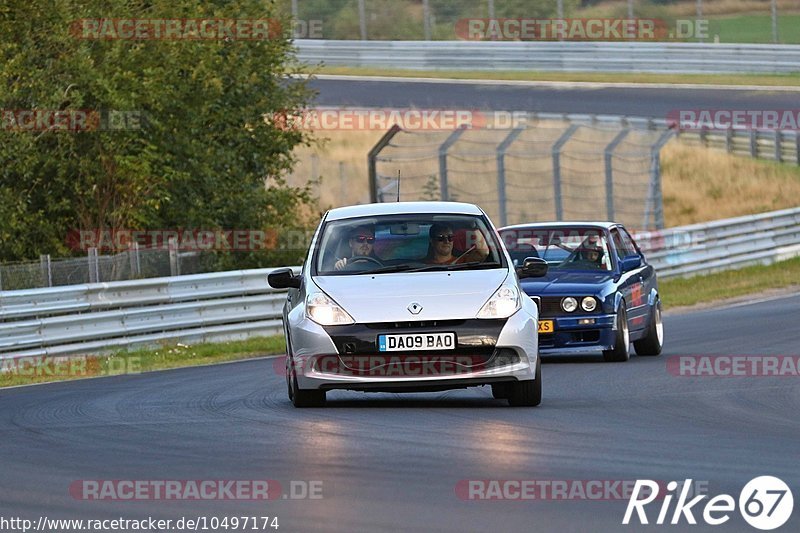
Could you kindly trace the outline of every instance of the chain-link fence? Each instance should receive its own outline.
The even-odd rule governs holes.
[[[42,255],[39,261],[22,262],[0,265],[0,290],[4,291],[90,283],[115,281],[201,273],[215,270],[213,259],[210,253],[195,251],[186,252],[164,248],[141,249],[133,247],[126,251],[109,255],[99,255],[95,249],[89,249],[87,255],[83,257],[53,259],[48,255]]]
[[[315,152],[299,158],[291,173],[286,178],[287,184],[293,187],[301,188],[309,186],[311,194],[316,200],[317,208],[321,211],[340,206],[366,203],[370,203],[370,195],[366,185],[366,177],[365,166],[363,162],[356,163],[349,161],[336,160],[329,157],[321,157]],[[358,156],[363,161],[363,153]]]
[[[674,133],[668,130],[542,120],[521,128],[496,130],[410,131],[394,128],[379,144],[373,157],[371,183],[375,201],[395,201],[398,197],[398,174],[400,200],[439,200],[462,201],[478,204],[500,225],[549,220],[614,220],[640,230],[664,228],[660,176],[660,150]]]

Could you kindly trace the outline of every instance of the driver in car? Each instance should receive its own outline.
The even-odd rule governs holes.
[[[601,247],[597,245],[586,244],[580,249],[579,253],[576,257],[577,261],[584,265],[599,269],[606,269],[602,261],[603,251]]]
[[[346,268],[349,259],[357,257],[369,257],[374,258],[374,253],[375,234],[374,227],[370,226],[361,226],[352,229],[349,233],[348,243],[350,250],[350,257],[340,258],[334,265],[334,270],[342,270]]]

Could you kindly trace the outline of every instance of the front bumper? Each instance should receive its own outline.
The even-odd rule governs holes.
[[[615,341],[615,334],[616,314],[585,314],[577,315],[550,317],[541,317],[541,320],[552,320],[554,324],[554,333],[539,334],[539,350],[541,354],[559,354],[582,353],[613,349]],[[594,319],[594,324],[587,325],[578,323],[584,319]]]
[[[304,317],[292,327],[292,351],[294,370],[300,389],[387,391],[404,392],[442,390],[484,385],[494,383],[535,379],[537,352],[536,317],[523,308],[507,319],[497,320],[472,319],[443,321],[439,323],[374,324],[359,324],[346,326],[322,327]],[[379,352],[377,339],[379,334],[423,334],[432,332],[454,332],[456,336],[456,348],[452,350],[435,351]]]

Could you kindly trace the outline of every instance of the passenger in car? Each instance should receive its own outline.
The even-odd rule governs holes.
[[[489,249],[484,236],[478,229],[465,231],[467,249],[460,256],[455,256],[453,253],[456,236],[452,226],[442,223],[433,223],[429,231],[429,244],[428,253],[425,259],[426,264],[450,264],[482,261],[489,255]]]

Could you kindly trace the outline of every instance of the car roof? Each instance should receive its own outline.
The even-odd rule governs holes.
[[[462,214],[479,215],[483,212],[474,204],[455,202],[422,201],[424,202],[393,202],[375,203],[343,207],[332,209],[327,213],[327,220],[338,220],[357,217],[385,215],[400,214]]]
[[[554,228],[585,227],[596,227],[608,230],[615,226],[622,225],[618,223],[607,221],[562,221],[560,222],[535,222],[512,225],[499,228],[500,231],[511,229],[524,229]]]

